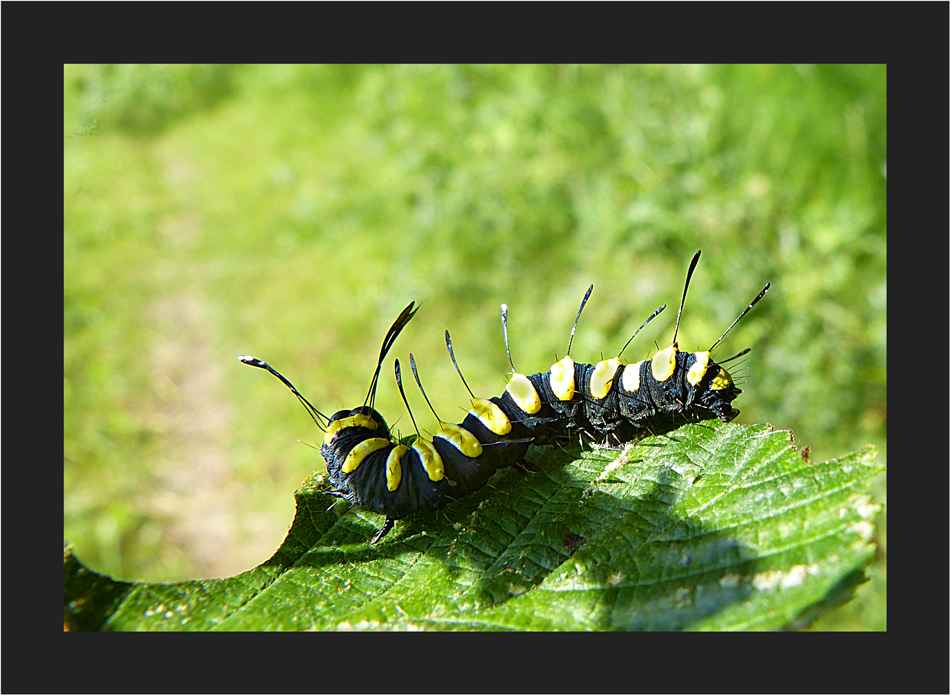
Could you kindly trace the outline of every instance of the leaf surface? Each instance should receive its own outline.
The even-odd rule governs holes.
[[[397,522],[395,530],[376,547],[367,544],[384,517],[343,503],[332,507],[321,476],[312,476],[296,494],[297,516],[281,548],[265,564],[232,578],[163,584],[115,582],[89,571],[66,549],[64,622],[71,629],[151,630],[335,630],[339,629],[578,630],[776,629],[798,627],[851,597],[875,551],[873,518],[879,509],[866,495],[872,477],[879,472],[871,447],[825,463],[815,463],[791,445],[788,431],[713,421],[686,425],[620,449],[568,450],[531,448],[527,469],[506,469],[491,479],[489,485],[435,513],[422,513]]]

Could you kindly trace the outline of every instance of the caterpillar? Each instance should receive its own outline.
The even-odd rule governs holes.
[[[551,445],[575,436],[628,442],[639,434],[683,417],[732,421],[740,412],[731,405],[741,392],[723,364],[748,353],[749,348],[717,364],[709,355],[770,288],[769,282],[708,350],[690,353],[680,351],[676,340],[689,283],[702,252],[697,252],[690,263],[670,346],[655,353],[651,359],[627,364],[620,356],[636,335],[667,307],[659,307],[643,322],[616,357],[591,364],[574,362],[570,351],[577,324],[594,286],[587,290],[574,322],[566,355],[544,372],[526,375],[515,370],[508,342],[507,306],[502,304],[502,322],[506,351],[512,369],[504,392],[498,397],[478,398],[469,389],[456,360],[449,331],[445,332],[446,345],[454,366],[472,398],[470,407],[462,423],[448,424],[437,416],[423,389],[412,353],[409,361],[416,381],[440,426],[429,439],[422,436],[409,410],[417,434],[398,441],[374,405],[382,364],[400,333],[417,312],[413,301],[399,314],[384,338],[364,405],[339,411],[328,417],[315,408],[289,381],[267,363],[249,355],[238,356],[239,361],[271,372],[293,392],[325,437],[320,451],[326,463],[331,495],[386,515],[385,523],[369,543],[376,544],[393,528],[396,520],[422,510],[435,510],[482,487],[497,470],[521,462],[530,444]],[[395,378],[408,410],[399,362],[395,360]]]

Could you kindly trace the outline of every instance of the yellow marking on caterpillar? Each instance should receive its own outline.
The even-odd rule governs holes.
[[[693,353],[695,360],[693,364],[689,369],[687,375],[687,379],[688,383],[695,387],[699,384],[705,375],[709,365],[710,353],[707,351]]]
[[[477,418],[492,432],[497,435],[502,436],[508,434],[511,430],[511,425],[510,421],[503,411],[494,403],[488,400],[475,398],[472,402],[472,407],[468,412]]]
[[[370,438],[354,446],[345,458],[341,471],[345,474],[349,474],[356,470],[367,457],[374,452],[384,448],[390,444],[390,440],[382,438]]]
[[[592,374],[590,378],[589,390],[592,397],[599,400],[605,398],[608,394],[611,388],[616,372],[623,365],[618,357],[598,362],[595,366]]]
[[[720,367],[719,371],[710,384],[710,390],[721,390],[733,386],[733,382],[731,376],[724,368]]]
[[[448,442],[467,457],[472,458],[476,458],[481,455],[483,449],[481,444],[474,435],[458,425],[446,423],[440,423],[440,430],[435,436]]]
[[[430,441],[418,438],[412,446],[419,456],[421,462],[430,480],[434,482],[441,481],[444,477],[444,464],[440,456]]]
[[[341,418],[330,423],[326,431],[324,441],[326,445],[330,445],[333,440],[341,430],[351,427],[364,427],[376,431],[378,423],[369,416],[362,414]]]
[[[674,343],[670,347],[655,354],[651,362],[651,369],[654,379],[659,382],[665,381],[673,375],[676,365],[676,356],[678,352],[678,346]]]
[[[402,470],[401,459],[409,452],[409,448],[402,444],[398,445],[389,453],[386,464],[386,472],[387,488],[390,492],[394,492],[398,489],[402,476]]]
[[[644,361],[639,361],[625,366],[622,375],[622,386],[626,392],[635,392],[639,390],[640,384],[640,368]]]
[[[575,376],[575,363],[569,355],[553,365],[550,370],[550,384],[553,391],[557,398],[561,401],[569,401],[573,398],[575,391],[574,374]]]
[[[527,376],[519,373],[513,373],[505,389],[511,396],[520,409],[527,414],[533,414],[538,412],[541,408],[541,400],[535,388]]]

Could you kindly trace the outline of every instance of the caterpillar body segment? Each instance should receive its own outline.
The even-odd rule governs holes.
[[[380,431],[390,437],[385,421],[378,412],[365,407],[354,411],[341,411],[331,418],[331,422],[358,414],[367,415],[377,426],[352,425],[339,430],[330,441],[320,448],[326,462],[329,482],[334,489],[330,494],[398,519],[421,510],[438,510],[449,502],[482,487],[495,470],[521,460],[527,451],[528,443],[512,443],[490,431],[475,416],[469,415],[459,426],[485,446],[477,456],[466,455],[459,446],[448,439],[437,436],[432,439],[418,438],[409,446],[390,439],[381,448],[369,448],[356,465],[348,470],[345,464],[355,450],[380,440]],[[393,484],[391,456],[399,447],[404,450],[399,458],[399,479]]]
[[[243,363],[269,370],[290,388],[325,434],[321,452],[325,460],[332,495],[386,515],[386,522],[371,542],[376,543],[393,528],[395,520],[423,510],[436,510],[484,486],[497,470],[522,462],[530,445],[553,445],[580,435],[626,441],[645,431],[683,416],[695,419],[717,418],[728,423],[740,413],[731,405],[741,392],[726,369],[709,354],[769,289],[768,284],[707,351],[681,352],[676,339],[689,282],[701,254],[697,253],[690,262],[671,345],[645,360],[626,364],[621,356],[634,337],[667,306],[660,306],[637,330],[616,357],[589,364],[575,361],[569,354],[578,321],[594,287],[590,286],[579,308],[566,355],[544,372],[523,375],[514,368],[508,341],[507,305],[501,305],[505,346],[512,369],[505,390],[498,397],[480,398],[473,395],[459,369],[448,331],[445,336],[449,354],[472,399],[462,423],[448,424],[439,419],[439,426],[427,439],[416,427],[416,436],[399,442],[373,404],[382,362],[401,331],[415,314],[412,302],[403,311],[386,334],[364,406],[325,416],[301,396],[292,384],[267,364],[250,356],[238,357]],[[396,381],[405,402],[399,360],[395,361]],[[427,402],[412,354],[412,371]],[[747,353],[748,348],[727,361]]]
[[[401,444],[392,440],[384,419],[377,411],[365,406],[359,409],[379,425],[373,429],[360,425],[352,425],[339,429],[329,443],[322,444],[321,453],[326,461],[329,483],[334,488],[333,495],[395,518],[401,517],[420,509],[437,508],[442,496],[436,485],[423,466],[418,451],[410,448],[399,460],[398,483],[394,492],[389,490],[393,473],[387,474],[388,458]],[[386,446],[367,452],[352,470],[346,470],[344,465],[350,455],[366,443],[381,438],[386,440]],[[352,416],[356,411],[339,411],[331,420]]]

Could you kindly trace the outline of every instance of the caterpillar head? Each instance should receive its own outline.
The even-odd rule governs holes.
[[[728,422],[734,419],[741,412],[730,405],[742,391],[735,385],[729,372],[723,367],[711,362],[709,372],[713,376],[701,388],[701,392],[697,401],[698,405],[710,409],[722,422]]]

